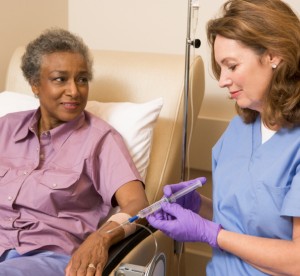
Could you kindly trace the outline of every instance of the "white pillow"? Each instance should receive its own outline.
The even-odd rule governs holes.
[[[163,105],[163,101],[162,97],[157,99],[143,103],[117,102],[105,103],[94,101],[88,101],[86,108],[87,111],[89,111],[107,122],[117,130],[122,136],[136,165],[136,166],[142,177],[145,181],[147,169],[149,164],[154,125]]]
[[[153,133],[153,128],[163,105],[163,101],[162,97],[157,99],[143,103],[118,102],[104,103],[96,101],[88,101],[86,108],[86,110],[103,119],[116,129],[122,136],[136,165],[136,166],[144,181],[145,180],[150,157]],[[32,96],[20,94],[16,92],[5,91],[0,93],[0,117],[8,113],[32,109],[39,107],[39,100]]]
[[[27,95],[16,92],[5,91],[0,93],[0,117],[13,112],[35,109],[39,106],[39,100],[32,95],[32,96]]]

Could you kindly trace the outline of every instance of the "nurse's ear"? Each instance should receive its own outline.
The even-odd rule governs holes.
[[[273,52],[268,52],[266,55],[267,61],[273,69],[277,68],[277,67],[282,60],[282,58],[276,54],[272,53]]]

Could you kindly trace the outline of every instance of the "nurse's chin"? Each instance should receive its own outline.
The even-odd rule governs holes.
[[[258,106],[253,105],[249,104],[246,104],[241,102],[237,100],[236,102],[239,107],[243,109],[248,109],[259,112],[260,113],[262,109],[263,108],[261,108]]]

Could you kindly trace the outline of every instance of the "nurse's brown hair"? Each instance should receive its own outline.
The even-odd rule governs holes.
[[[220,35],[230,39],[237,40],[253,50],[257,55],[261,56],[267,51],[281,57],[282,61],[274,71],[270,89],[265,98],[263,111],[261,115],[265,124],[269,126],[288,127],[300,126],[300,85],[299,81],[300,75],[299,69],[300,63],[300,24],[299,19],[289,6],[282,1],[278,0],[230,0],[225,3],[222,8],[222,15],[218,18],[210,20],[207,25],[207,37],[212,50],[211,55],[212,70],[215,77],[220,79],[220,67],[216,62],[214,56],[214,44],[216,36]],[[245,108],[240,108],[236,103],[236,108],[238,113],[246,123],[250,123],[254,122],[259,113],[256,111]]]

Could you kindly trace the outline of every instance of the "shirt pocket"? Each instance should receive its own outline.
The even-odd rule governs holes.
[[[259,196],[260,196],[260,202],[267,207],[267,206],[272,207],[272,208],[276,214],[281,211],[282,205],[285,197],[290,188],[290,186],[279,187],[270,185],[269,183],[263,182],[261,184]]]
[[[47,171],[41,176],[40,180],[40,184],[41,184],[49,188],[50,190],[57,191],[63,190],[71,192],[74,188],[74,184],[78,181],[80,177],[80,173],[70,172],[63,172],[51,171]]]
[[[264,182],[259,182],[259,183],[256,195],[257,197],[255,204],[254,218],[256,229],[258,235],[266,237],[286,239],[291,237],[291,220],[287,217],[281,216],[281,209],[286,195],[290,188],[290,186],[277,187],[270,185],[272,183],[268,183]]]
[[[38,210],[51,215],[56,216],[60,213],[67,209],[71,210],[73,208],[77,205],[78,197],[78,187],[80,184],[80,174],[78,173],[67,171],[63,172],[51,171],[46,171],[39,179],[37,182],[37,190],[39,191],[36,195],[34,205],[38,206]]]

